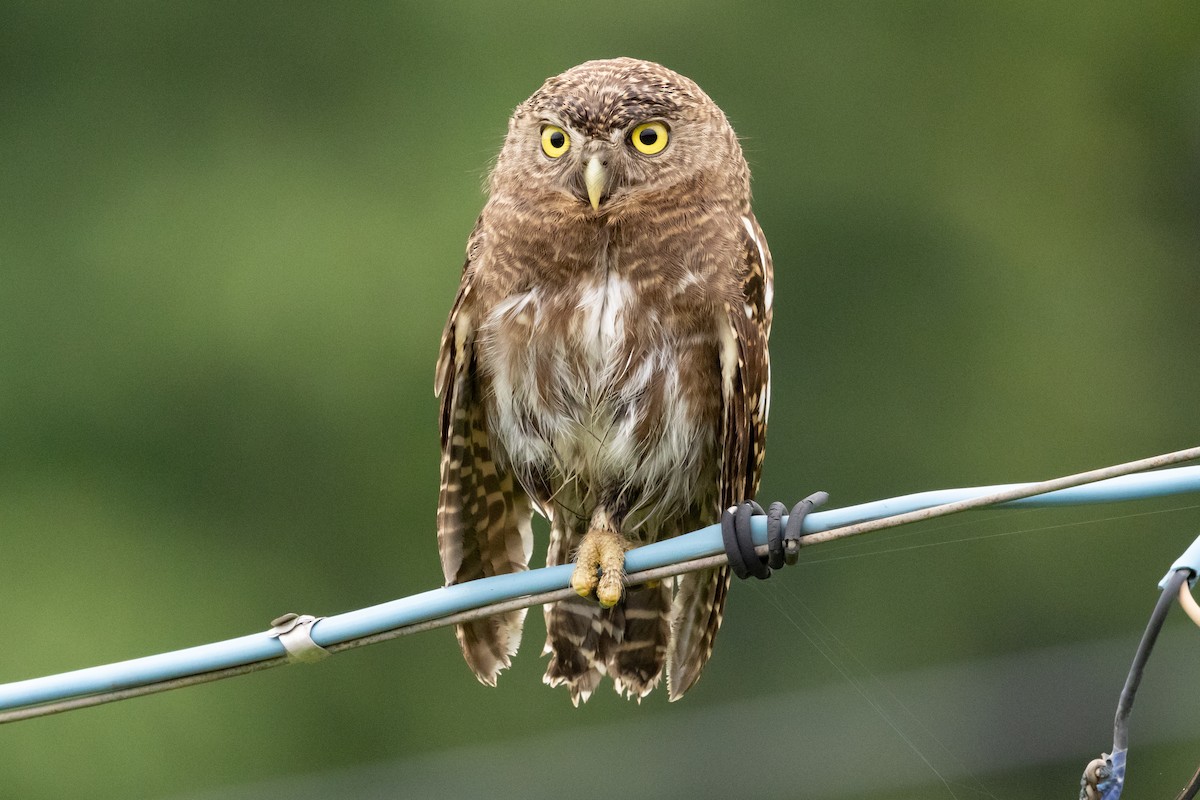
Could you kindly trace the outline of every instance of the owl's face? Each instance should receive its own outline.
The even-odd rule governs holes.
[[[509,125],[509,132],[493,174],[491,191],[518,191],[525,199],[557,206],[559,210],[599,216],[662,202],[669,194],[677,204],[681,188],[699,188],[709,181],[748,180],[738,141],[723,113],[694,82],[655,63],[624,58],[585,63],[549,80],[514,112]],[[731,159],[742,168],[729,170]]]

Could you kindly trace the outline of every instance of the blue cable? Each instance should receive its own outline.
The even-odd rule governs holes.
[[[0,710],[16,709],[56,701],[142,686],[283,657],[286,649],[270,632],[263,632],[167,653],[0,685]],[[504,601],[568,587],[573,566],[563,565],[477,580],[438,589],[321,619],[310,628],[313,641],[324,647]],[[1124,501],[1200,491],[1200,465],[1123,476],[1002,504],[996,507],[1024,508]],[[925,492],[810,514],[804,519],[804,533],[813,533],[984,495],[1026,484],[1012,484]],[[631,574],[725,552],[719,523],[678,537],[629,551],[625,565]],[[751,528],[756,545],[766,545],[766,517],[754,517]]]

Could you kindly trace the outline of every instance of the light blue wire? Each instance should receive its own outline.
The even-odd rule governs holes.
[[[0,711],[123,689],[127,689],[285,656],[284,646],[267,631],[232,639],[152,656],[0,685]],[[568,587],[572,568],[569,564],[467,582],[328,617],[312,625],[311,636],[318,645],[327,646],[495,603]],[[997,506],[1023,508],[1124,501],[1200,491],[1200,465],[1129,475],[1014,501]],[[925,492],[810,514],[805,518],[804,533],[812,533],[997,492],[1022,485],[1014,484]],[[725,552],[719,524],[628,552],[626,560],[627,571],[637,572]],[[756,545],[766,544],[766,517],[755,517],[751,524]]]

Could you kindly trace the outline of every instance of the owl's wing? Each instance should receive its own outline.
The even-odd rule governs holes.
[[[526,570],[532,547],[530,500],[512,475],[496,461],[490,441],[475,350],[475,321],[471,316],[473,272],[469,259],[459,292],[443,334],[435,384],[436,393],[441,396],[441,486],[437,519],[439,552],[447,586],[474,579]],[[525,613],[522,609],[458,625],[456,631],[465,660],[482,683],[494,685],[500,670],[508,667],[518,648]]]
[[[765,441],[770,395],[770,370],[768,344],[772,318],[773,282],[773,266],[764,236],[752,214],[743,215],[742,253],[739,274],[741,278],[741,305],[727,304],[726,311],[734,342],[722,355],[723,385],[723,402],[721,504],[722,509],[753,499],[758,489],[765,450]]]
[[[737,268],[742,296],[726,306],[721,325],[722,410],[719,504],[720,511],[754,498],[758,489],[764,452],[770,388],[770,374],[768,346],[773,288],[772,261],[762,232],[752,214],[742,216],[741,256]],[[673,613],[672,641],[668,655],[669,699],[677,700],[695,683],[712,652],[714,640],[721,622],[730,579],[729,567],[687,573],[680,580]]]

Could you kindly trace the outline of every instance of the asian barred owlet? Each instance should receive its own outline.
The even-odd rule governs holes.
[[[441,397],[441,484],[437,538],[447,584],[526,569],[532,549],[531,508],[550,519],[549,566],[576,560],[571,584],[580,597],[546,606],[546,684],[567,684],[574,702],[587,699],[607,673],[620,694],[641,699],[667,674],[670,700],[691,688],[711,654],[729,586],[728,568],[708,570],[652,585],[623,586],[625,550],[715,523],[724,509],[754,497],[759,481],[769,400],[768,340],[773,286],[770,254],[750,206],[749,172],[737,139],[723,112],[693,81],[655,63],[622,58],[587,62],[551,79],[515,110],[490,180],[490,196],[469,239],[461,285],[442,338],[435,386]],[[513,612],[459,625],[457,633],[464,657],[481,682],[492,686],[518,648],[525,612]]]

